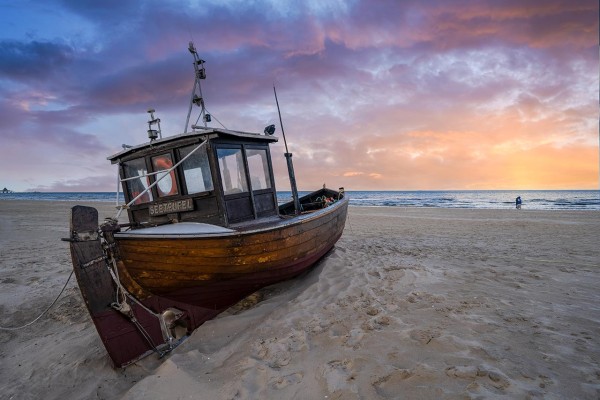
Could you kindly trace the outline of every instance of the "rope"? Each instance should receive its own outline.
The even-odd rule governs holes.
[[[37,321],[51,309],[58,300],[64,291],[72,276],[74,271],[72,269],[71,272],[61,291],[55,299],[45,311],[43,312],[36,318],[32,321],[24,325],[17,327],[1,327],[0,325],[0,330],[5,330],[10,331],[22,329],[31,325]]]
[[[112,253],[108,253],[110,246],[106,245],[105,250],[109,255],[108,258],[113,267],[112,269],[108,262],[106,266],[112,278],[116,285],[116,301],[110,305],[111,307],[127,316],[130,320],[137,328],[154,352],[156,352],[161,358],[172,349],[170,344],[171,338],[169,334],[169,348],[165,351],[161,351],[153,341],[150,335],[139,322],[135,315],[133,307],[131,307],[127,301],[127,299],[141,307],[145,311],[157,319],[166,332],[166,326],[164,326],[164,322],[159,314],[155,313],[139,301],[124,288],[120,281],[118,269],[115,258]],[[106,239],[102,239],[106,242]]]
[[[175,169],[194,153],[209,141],[206,139],[196,147],[192,151],[173,166],[166,170],[162,170],[127,178],[120,179],[121,182],[140,178],[158,174],[159,173],[164,172],[165,174],[156,180],[144,190],[135,197],[128,203],[124,205],[117,206],[118,211],[113,219],[118,220],[123,210],[128,208],[160,182],[164,178],[169,175],[171,171]]]
[[[117,306],[120,306],[121,302],[119,299],[119,289],[123,295],[123,303],[128,298],[142,308],[151,315],[155,317],[160,319],[160,315],[147,308],[144,304],[139,301],[125,289],[122,285],[118,274],[118,270],[115,263],[114,258],[111,257],[113,265],[114,265],[115,271],[109,266],[107,266],[110,274],[117,287],[117,301],[115,302]]]
[[[146,340],[152,349],[162,358],[166,353],[163,352],[159,350],[157,346],[155,345],[150,336],[141,325],[138,321],[133,314],[133,309],[132,311],[132,316],[130,319],[136,326],[142,335]]]
[[[172,350],[171,346],[167,351],[161,351],[153,341],[150,335],[139,322],[136,317],[133,307],[132,308],[126,300],[129,299],[151,315],[157,318],[162,328],[164,324],[160,315],[153,312],[142,304],[123,287],[118,276],[118,271],[115,273],[107,264],[107,267],[111,275],[117,286],[116,302],[111,304],[112,308],[127,315],[132,323],[138,328],[138,330],[150,346],[154,352],[156,352],[161,358],[170,351]],[[122,292],[123,297],[122,301],[119,300],[119,291]],[[114,260],[115,259],[111,257],[113,261],[113,265],[116,267]],[[129,309],[128,313],[125,309],[125,308]]]

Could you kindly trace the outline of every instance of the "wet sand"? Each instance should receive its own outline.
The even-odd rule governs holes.
[[[265,289],[201,327],[169,356],[159,360],[153,355],[123,370],[113,369],[86,310],[73,276],[56,305],[41,320],[20,331],[0,331],[0,399],[180,399],[195,398],[218,399],[364,399],[561,398],[600,399],[600,245],[600,213],[593,211],[557,211],[350,207],[346,230],[337,245],[315,269],[297,279]],[[68,244],[59,240],[67,235],[71,202],[0,201],[0,326],[24,325],[42,312],[59,293],[71,271]],[[95,203],[103,217],[115,214],[111,203]]]

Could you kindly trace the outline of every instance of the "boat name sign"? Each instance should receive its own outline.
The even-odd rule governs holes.
[[[150,216],[154,216],[166,214],[176,212],[190,211],[194,209],[192,198],[167,202],[151,205],[149,208],[149,212]]]

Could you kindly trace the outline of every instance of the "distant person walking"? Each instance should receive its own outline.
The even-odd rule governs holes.
[[[521,209],[522,200],[520,196],[519,195],[516,199],[516,209]]]

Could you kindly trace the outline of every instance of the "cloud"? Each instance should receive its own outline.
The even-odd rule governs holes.
[[[4,40],[0,42],[0,76],[12,79],[18,82],[38,82],[50,79],[66,67],[72,62],[74,56],[72,48],[67,45],[58,43],[34,41],[28,42],[20,42],[12,40]]]
[[[6,169],[26,158],[32,160],[11,183],[15,187],[35,187],[58,191],[83,186],[80,180],[93,175],[97,190],[113,190],[112,170],[104,159],[122,144],[144,139],[146,110],[153,106],[162,121],[164,134],[182,132],[194,74],[186,44],[193,39],[209,74],[202,87],[208,110],[229,128],[261,132],[265,125],[278,122],[272,88],[276,84],[287,136],[302,187],[319,187],[324,179],[354,189],[488,188],[527,184],[532,188],[557,186],[597,188],[598,2],[588,1],[427,1],[275,2],[271,1],[182,3],[173,1],[103,2],[65,0],[47,3],[46,8],[13,5],[23,18],[19,25],[5,23],[0,48],[0,139],[11,154],[0,159],[0,167]],[[42,19],[48,27],[35,26],[19,37],[6,29]],[[285,163],[282,157],[273,156],[284,172],[276,178],[285,186]],[[556,181],[540,171],[555,171]],[[282,142],[274,147],[282,154]],[[529,175],[510,172],[528,170]]]
[[[97,192],[99,187],[102,188],[113,186],[113,190],[117,190],[115,185],[116,179],[105,175],[99,176],[88,176],[77,179],[65,179],[53,181],[47,184],[35,186],[26,191],[53,192]]]

